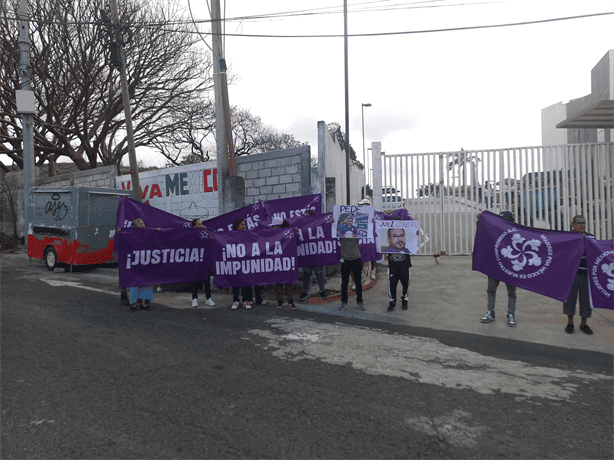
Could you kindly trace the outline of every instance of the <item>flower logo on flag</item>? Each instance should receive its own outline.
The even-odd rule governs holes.
[[[539,266],[542,264],[542,260],[538,253],[541,243],[539,240],[533,239],[528,241],[517,232],[512,238],[511,244],[501,250],[501,254],[505,257],[511,259],[514,272],[523,270],[526,265],[533,266]]]
[[[289,239],[293,237],[294,233],[294,231],[292,230],[286,230],[284,233],[284,237],[287,239]]]
[[[604,296],[611,297],[614,293],[614,251],[606,251],[596,258],[591,270],[591,274],[594,285]]]
[[[609,263],[611,264],[603,264],[601,267],[603,273],[605,273],[608,278],[607,281],[607,287],[610,291],[614,291],[614,263]]]
[[[207,238],[211,236],[211,232],[209,230],[205,229],[206,230],[201,231],[199,235],[201,239],[203,239]]]
[[[497,240],[495,244],[495,258],[500,269],[508,275],[512,277],[521,279],[534,278],[544,273],[549,267],[552,261],[553,255],[552,246],[545,234],[539,235],[539,238],[535,238],[534,233],[528,238],[524,236],[514,227],[503,233]]]
[[[325,222],[326,223],[328,224],[332,223],[333,219],[333,216],[331,215],[327,215],[324,220]]]
[[[192,228],[192,226],[190,222],[185,222],[183,225],[184,228]]]

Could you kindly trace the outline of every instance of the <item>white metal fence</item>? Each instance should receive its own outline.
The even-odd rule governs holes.
[[[382,155],[381,176],[382,190],[392,187],[404,197],[403,203],[413,217],[420,222],[421,233],[419,254],[472,254],[477,214],[483,210],[499,213],[504,210],[511,210],[520,224],[541,228],[569,230],[573,215],[583,214],[586,218],[587,230],[600,239],[614,239],[613,216],[614,143],[576,144],[546,147],[530,147],[420,154]]]

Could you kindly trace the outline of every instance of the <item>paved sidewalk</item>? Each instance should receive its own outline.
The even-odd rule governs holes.
[[[310,292],[314,295],[304,301],[294,300],[299,309],[344,317],[350,317],[439,330],[446,330],[511,339],[535,343],[614,354],[614,310],[595,309],[588,323],[595,333],[590,337],[578,329],[580,318],[576,317],[576,328],[573,334],[564,333],[567,318],[562,311],[562,303],[546,297],[523,290],[517,289],[516,327],[509,327],[506,320],[507,302],[507,293],[503,282],[497,292],[496,321],[484,325],[479,321],[486,311],[486,275],[471,270],[472,261],[470,256],[440,256],[438,265],[432,256],[416,256],[412,259],[409,310],[401,310],[399,301],[394,312],[387,312],[388,300],[388,290],[386,278],[387,264],[382,262],[376,266],[376,280],[372,280],[366,273],[364,299],[367,310],[363,312],[356,309],[355,296],[350,297],[347,311],[338,312],[340,276],[328,278],[326,287],[330,297],[326,303],[310,303],[320,301],[316,285]],[[173,308],[186,309],[191,308],[191,293],[187,291],[180,292],[165,291],[154,293],[154,303]],[[73,273],[73,277],[102,281],[117,286],[117,268],[98,268],[85,272]],[[199,296],[200,309],[230,308],[232,296],[215,289],[212,298],[217,303],[215,307],[204,307],[205,298],[203,292]],[[18,262],[19,266],[28,267],[28,259],[24,252],[14,254],[2,254],[1,259]],[[276,301],[270,294],[265,296],[269,306],[256,308],[267,308],[276,309]],[[37,267],[46,272],[41,260],[31,260],[32,267]],[[246,314],[245,310],[240,309],[236,314]],[[282,314],[287,314],[291,311],[286,307]],[[400,283],[397,290],[400,297]]]
[[[366,290],[363,295],[367,312],[361,312],[355,308],[355,300],[351,298],[345,313],[337,311],[339,301],[329,305],[300,305],[301,309],[316,311],[342,316],[348,316],[433,329],[455,331],[551,345],[575,349],[582,349],[614,354],[614,310],[595,309],[588,323],[595,333],[590,337],[578,329],[580,318],[576,317],[574,334],[564,333],[568,318],[563,314],[561,302],[521,289],[517,289],[516,317],[517,327],[509,327],[506,320],[507,306],[507,293],[505,285],[501,283],[498,288],[494,322],[483,324],[479,320],[487,312],[487,277],[481,273],[472,271],[472,256],[440,256],[438,265],[432,256],[412,257],[411,281],[409,289],[409,310],[401,310],[399,301],[393,312],[387,312],[388,300],[388,290],[386,276],[387,264],[377,265],[377,281],[372,288]],[[401,288],[400,283],[397,289],[397,298],[400,297]]]

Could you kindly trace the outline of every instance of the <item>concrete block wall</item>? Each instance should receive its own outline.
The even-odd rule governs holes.
[[[80,171],[69,174],[52,177],[37,179],[36,186],[45,187],[70,186],[87,187],[115,188],[115,178],[117,175],[117,170],[115,166],[107,166],[84,171]]]
[[[311,194],[311,180],[310,147],[307,145],[288,149],[238,157],[236,161],[238,175],[245,179],[245,205],[252,204],[258,200],[266,200],[292,197]]]

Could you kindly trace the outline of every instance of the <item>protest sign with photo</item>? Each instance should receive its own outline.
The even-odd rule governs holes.
[[[418,237],[419,223],[414,220],[378,220],[375,224],[375,230],[377,237],[377,247],[379,253],[396,254],[400,253],[409,254],[416,254],[418,249]]]
[[[373,231],[373,226],[374,210],[373,206],[359,205],[335,205],[333,212],[334,221],[333,226],[333,234],[335,238],[365,238],[372,237]]]

